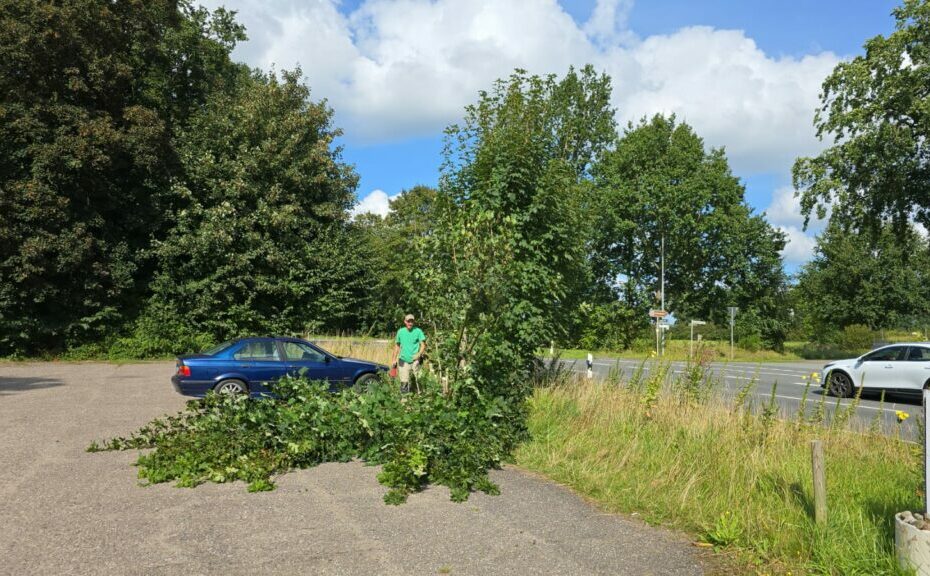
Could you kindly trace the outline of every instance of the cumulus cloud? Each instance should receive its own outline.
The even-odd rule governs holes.
[[[604,61],[617,85],[620,118],[633,120],[659,112],[667,114],[674,113],[694,127],[707,143],[716,147],[724,146],[736,171],[786,173],[797,156],[815,154],[823,147],[815,137],[812,119],[822,81],[839,61],[831,52],[796,59],[788,57],[772,59],[741,31],[715,29],[701,26],[682,29],[671,35],[649,37],[632,49],[613,50]]]
[[[382,190],[376,189],[363,198],[354,206],[350,212],[350,216],[354,218],[360,214],[369,213],[384,217],[390,212],[390,201],[400,195],[390,196]]]
[[[555,0],[366,0],[348,16],[338,10],[337,0],[232,0],[222,2],[238,12],[252,39],[235,53],[253,66],[291,68],[299,62],[316,97],[328,97],[350,142],[383,142],[436,132],[461,118],[463,107],[474,101],[478,92],[519,67],[538,74],[563,73],[571,65],[593,64],[614,78],[614,103],[621,123],[657,113],[673,113],[694,126],[711,146],[725,146],[736,171],[786,172],[795,156],[815,153],[820,149],[811,124],[821,82],[839,60],[830,52],[799,58],[771,58],[741,31],[692,26],[671,34],[639,39],[626,23],[633,0],[598,0],[588,22],[578,25]],[[219,0],[203,0],[207,6],[219,5]]]
[[[799,228],[794,226],[777,226],[781,231],[785,233],[787,239],[787,243],[782,253],[785,263],[794,266],[805,263],[811,259],[816,245],[816,239],[805,233]]]
[[[797,265],[808,261],[812,256],[816,241],[815,235],[823,229],[828,219],[818,220],[814,214],[808,225],[807,231],[803,230],[804,218],[801,212],[800,199],[796,196],[793,188],[789,186],[776,188],[773,194],[771,204],[765,211],[768,221],[786,234],[788,242],[782,253],[786,263],[790,265]]]

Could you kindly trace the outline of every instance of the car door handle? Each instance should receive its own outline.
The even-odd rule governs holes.
[[[250,366],[247,364],[240,364],[236,366],[240,368],[247,368]]]
[[[884,366],[884,368],[889,369],[893,368],[893,365],[889,364],[888,364]]]

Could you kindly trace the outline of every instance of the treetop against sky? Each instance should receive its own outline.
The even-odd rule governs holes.
[[[825,145],[817,140],[812,123],[822,82],[838,62],[860,54],[865,39],[892,32],[894,2],[887,0],[847,0],[766,2],[659,0],[641,3],[630,0],[405,0],[319,0],[207,0],[203,5],[235,9],[251,40],[238,45],[233,57],[260,68],[292,69],[299,64],[315,98],[327,98],[336,113],[336,124],[344,129],[344,156],[360,173],[357,211],[386,212],[388,199],[417,184],[436,185],[444,127],[461,119],[464,107],[495,79],[508,76],[516,67],[537,74],[564,74],[568,67],[590,63],[613,78],[613,103],[620,126],[655,113],[672,113],[695,128],[708,146],[725,148],[736,175],[746,184],[748,202],[789,236],[784,256],[790,269],[810,258],[814,235],[824,224],[815,221],[805,233],[789,175],[795,157],[816,155]]]

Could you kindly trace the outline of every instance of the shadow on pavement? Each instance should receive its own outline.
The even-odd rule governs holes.
[[[57,379],[38,377],[6,377],[0,376],[0,396],[7,395],[17,392],[22,392],[47,388],[62,386],[63,382]]]

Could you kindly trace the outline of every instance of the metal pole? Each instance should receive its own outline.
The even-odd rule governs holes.
[[[665,312],[664,287],[664,233],[661,237],[660,264],[661,270],[660,294],[661,300],[661,310]],[[664,344],[665,334],[661,327],[664,322],[664,317],[657,319],[657,324],[659,332],[658,338],[660,343],[658,355],[660,356],[664,356]]]
[[[731,328],[730,348],[731,348],[730,360],[733,361],[734,351],[734,328],[733,315],[731,311],[730,329]]]
[[[693,340],[694,324],[692,320],[690,327],[689,348],[689,359],[690,361],[693,357]]]
[[[930,514],[930,486],[930,452],[927,432],[930,428],[927,427],[930,422],[930,412],[927,411],[930,406],[930,389],[923,389],[923,395],[924,427],[924,490],[925,497],[924,508],[924,514]]]
[[[664,291],[664,234],[661,238],[661,289],[660,287],[661,295],[661,308],[664,312],[665,308]]]

